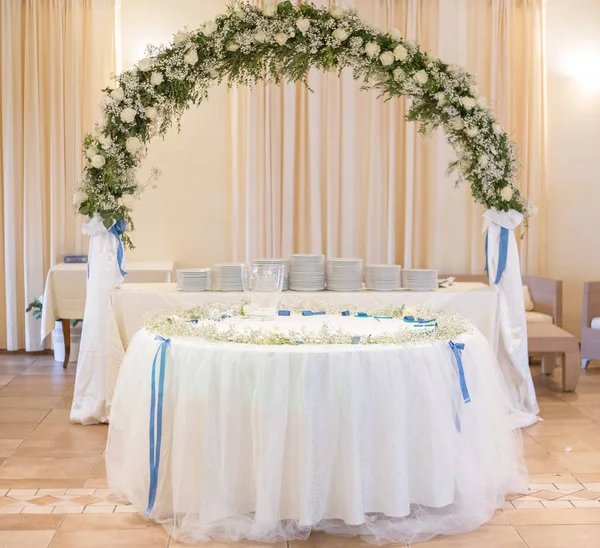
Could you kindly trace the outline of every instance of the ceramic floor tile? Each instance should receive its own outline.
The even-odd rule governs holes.
[[[425,543],[411,543],[411,547],[420,548],[494,548],[527,548],[526,544],[514,528],[509,526],[486,526],[468,534],[452,537],[437,537]]]
[[[542,505],[546,508],[550,508],[567,509],[572,508],[574,507],[572,503],[570,501],[566,500],[554,500],[552,501],[542,501]]]
[[[60,514],[79,514],[83,513],[85,506],[57,506],[53,508],[53,515]]]
[[[108,530],[94,531],[65,531],[61,528],[55,535],[52,541],[52,548],[130,548],[167,548],[168,544],[168,539],[167,535],[162,528],[158,527],[151,530],[135,530],[113,531]],[[67,519],[78,516],[68,514]],[[96,516],[104,518],[109,516]]]
[[[574,500],[571,502],[575,508],[600,508],[600,501],[596,500]]]
[[[21,530],[25,531],[30,530],[57,530],[62,521],[62,517],[45,515],[28,515],[20,514],[18,515],[6,515],[0,516],[0,531],[17,531]]]
[[[543,526],[521,526],[516,529],[526,542],[529,548],[594,548],[600,545],[600,525],[547,525]]]
[[[514,526],[527,525],[544,525],[548,524],[563,525],[580,525],[587,524],[600,525],[600,508],[583,508],[563,509],[541,508],[516,508],[512,510],[504,510],[504,513],[507,518]]]
[[[67,516],[61,527],[61,531],[89,531],[112,530],[127,530],[153,528],[160,527],[155,524],[136,515],[131,514],[111,515],[102,515],[85,514],[79,515]]]
[[[50,411],[60,399],[59,397],[27,396],[7,397],[4,395],[0,399],[0,413],[4,413],[6,409],[41,409]]]
[[[41,506],[28,506],[24,508],[23,507],[22,513],[23,515],[30,514],[51,514],[53,510],[53,507],[49,506],[45,507]]]
[[[47,548],[49,545],[54,535],[54,531],[0,531],[0,547],[5,548]]]
[[[108,506],[99,506],[95,505],[93,506],[86,506],[84,510],[84,514],[110,514],[114,513],[116,505]]]
[[[0,458],[6,458],[12,456],[16,451],[19,446],[23,443],[23,439],[0,439]]]
[[[0,478],[7,479],[32,478],[81,478],[87,478],[97,462],[97,458],[70,458],[66,459],[52,458],[41,458],[9,457],[0,469]]]
[[[50,411],[47,409],[22,409],[8,408],[2,410],[0,413],[0,423],[18,427],[18,423],[40,423]],[[22,434],[24,432],[17,429],[16,431],[18,431]],[[8,436],[1,436],[5,438]]]

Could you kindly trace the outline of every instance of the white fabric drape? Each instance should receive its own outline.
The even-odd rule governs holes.
[[[108,364],[120,363],[125,355],[118,338],[118,331],[111,317],[109,293],[124,281],[117,261],[118,239],[107,230],[100,215],[97,214],[83,225],[83,233],[90,237],[90,244],[87,292],[83,326],[70,420],[85,425],[107,422],[110,410],[110,387],[114,386],[116,379],[110,379],[109,375],[116,370]]]
[[[487,261],[489,281],[499,293],[499,317],[500,335],[498,361],[505,379],[515,425],[522,428],[537,423],[539,409],[529,365],[528,352],[527,329],[522,279],[520,269],[520,263],[514,231],[523,222],[523,215],[515,211],[504,212],[493,209],[485,212],[484,216],[487,235]],[[506,263],[502,266],[504,252],[499,251],[506,245]],[[503,243],[501,234],[504,229],[507,237]]]
[[[81,220],[72,207],[72,191],[81,173],[81,145],[84,133],[93,127],[102,88],[106,86],[114,69],[114,32],[115,0],[1,0],[0,5],[0,188],[3,196],[0,216],[0,310],[4,311],[0,316],[0,348],[38,350],[42,347],[39,322],[24,312],[27,303],[42,294],[47,270],[66,254],[85,251],[85,243],[81,236]]]
[[[417,134],[417,125],[405,123],[406,101],[398,98],[387,103],[377,98],[377,92],[363,92],[349,74],[322,74],[315,71],[309,77],[310,92],[302,84],[278,86],[261,84],[250,90],[234,90],[231,94],[234,254],[237,261],[259,256],[284,256],[292,252],[324,252],[331,256],[359,256],[370,262],[395,262],[406,267],[434,267],[449,272],[483,273],[484,251],[480,228],[482,208],[474,205],[467,184],[457,190],[445,172],[453,154],[441,132],[425,140]],[[508,0],[347,0],[338,4],[356,8],[359,15],[381,29],[398,28],[406,38],[418,40],[424,50],[435,49],[444,60],[463,65],[478,77],[481,89],[489,98],[499,120],[518,145],[522,164],[521,183],[534,202],[543,206],[545,195],[545,169],[542,1]],[[520,245],[524,264],[529,271],[544,271],[543,216],[538,217]]]

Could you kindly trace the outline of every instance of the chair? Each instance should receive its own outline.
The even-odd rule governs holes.
[[[583,304],[581,334],[581,364],[582,368],[586,368],[591,360],[595,360],[600,359],[600,282],[584,282]]]
[[[562,327],[562,281],[536,276],[523,276],[523,285],[527,287],[533,303],[532,309],[526,311],[527,323],[547,323]],[[459,282],[475,282],[488,283],[488,279],[486,275],[452,275]],[[600,308],[597,315],[600,318]],[[600,281],[599,283],[599,297],[600,295]],[[449,276],[439,276],[445,278]]]

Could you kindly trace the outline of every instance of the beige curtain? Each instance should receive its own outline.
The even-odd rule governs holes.
[[[482,273],[484,262],[481,208],[474,205],[467,185],[456,189],[445,171],[453,153],[440,132],[425,140],[417,133],[417,126],[405,122],[406,105],[404,99],[385,102],[376,98],[376,92],[362,92],[349,74],[313,74],[308,78],[313,94],[300,85],[259,85],[254,90],[238,89],[231,93],[231,159],[234,202],[234,252],[238,261],[259,256],[284,256],[291,252],[324,252],[331,256],[359,256],[370,262],[395,262],[406,267],[434,267],[449,273]],[[540,213],[521,242],[524,271],[544,273],[544,208],[546,196],[545,149],[545,99],[543,69],[543,0],[349,0],[338,4],[355,7],[362,17],[381,29],[399,28],[406,38],[417,40],[425,50],[435,49],[445,61],[461,64],[477,76],[500,121],[520,147],[521,186],[540,207]]]
[[[2,205],[0,212],[0,348],[37,350],[41,348],[39,322],[30,317],[24,318],[26,304],[43,293],[46,272],[51,265],[62,259],[63,254],[82,252],[81,222],[72,206],[72,191],[81,172],[81,145],[83,134],[93,128],[101,93],[115,69],[115,0],[1,0],[0,5],[0,182]]]

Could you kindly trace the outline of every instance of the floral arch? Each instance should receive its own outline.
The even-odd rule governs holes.
[[[197,31],[177,33],[171,46],[148,47],[148,56],[135,67],[117,77],[117,88],[107,89],[102,105],[102,122],[83,140],[86,161],[82,180],[76,191],[75,202],[80,213],[87,216],[100,215],[106,228],[115,227],[126,246],[133,246],[125,227],[132,228],[130,210],[124,198],[141,194],[145,186],[136,181],[135,173],[145,154],[147,142],[156,135],[163,136],[174,122],[178,123],[184,111],[206,99],[212,86],[226,79],[229,85],[251,85],[260,80],[306,82],[309,69],[333,70],[352,69],[355,78],[378,90],[385,100],[404,95],[413,100],[407,119],[419,122],[422,134],[441,126],[458,157],[450,166],[460,180],[469,181],[474,200],[489,209],[507,212],[511,210],[529,216],[530,205],[519,189],[516,178],[518,166],[514,150],[508,136],[501,128],[470,75],[459,67],[445,63],[430,52],[423,53],[417,44],[404,40],[396,29],[384,34],[363,22],[355,12],[338,7],[329,10],[305,3],[295,6],[287,0],[278,4],[267,4],[262,10],[245,3],[231,6],[226,13],[206,23]]]
[[[127,198],[138,196],[147,186],[136,181],[136,171],[145,155],[147,143],[156,135],[163,136],[190,106],[206,100],[210,87],[226,79],[229,85],[251,85],[260,80],[306,82],[309,69],[339,70],[350,68],[365,87],[377,89],[385,100],[404,95],[412,100],[407,119],[419,122],[422,134],[441,126],[458,157],[450,166],[460,181],[469,181],[474,200],[488,209],[484,214],[487,231],[486,243],[489,279],[500,291],[501,344],[505,349],[504,375],[509,378],[512,404],[523,417],[523,424],[534,423],[537,406],[528,364],[525,314],[517,245],[513,230],[535,210],[518,188],[516,177],[518,166],[512,143],[495,118],[471,76],[459,67],[445,63],[429,52],[423,53],[417,44],[404,39],[396,29],[384,34],[363,22],[355,12],[336,7],[326,10],[303,2],[297,7],[289,0],[268,4],[261,10],[246,3],[238,3],[194,32],[177,32],[171,45],[148,48],[148,56],[134,68],[118,76],[115,89],[106,89],[102,105],[102,121],[84,140],[85,165],[82,180],[75,192],[74,200],[80,213],[89,217],[82,230],[91,236],[86,307],[70,421],[86,424],[108,421],[115,376],[124,355],[110,305],[110,293],[124,280],[123,245],[133,247],[127,231],[133,228]]]

